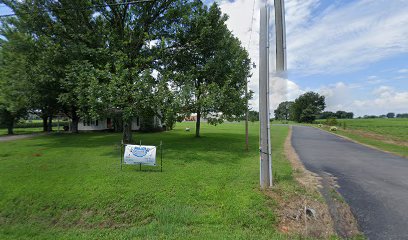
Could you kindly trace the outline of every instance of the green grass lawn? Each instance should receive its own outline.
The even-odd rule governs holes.
[[[157,145],[162,140],[164,144],[164,152],[163,173],[152,167],[144,167],[140,172],[138,166],[126,166],[120,171],[119,145],[121,134],[110,133],[56,134],[29,139],[0,143],[0,239],[61,239],[201,239],[287,239],[275,230],[277,218],[274,212],[277,204],[259,190],[258,123],[250,123],[250,152],[244,152],[244,127],[243,123],[233,124],[223,124],[215,127],[204,124],[201,138],[194,138],[194,131],[188,132],[184,131],[185,126],[194,129],[194,123],[182,123],[174,131],[146,134],[136,133],[133,139],[147,145]],[[274,177],[282,188],[290,191],[296,188],[289,163],[284,159],[282,147],[289,128],[285,126],[272,126],[272,137],[274,169]]]

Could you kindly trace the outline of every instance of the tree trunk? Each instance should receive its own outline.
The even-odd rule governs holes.
[[[75,111],[73,111],[72,114],[72,119],[71,117],[72,122],[70,130],[71,133],[78,133],[78,126],[80,118],[79,117]]]
[[[201,117],[201,113],[199,109],[197,112],[196,127],[196,137],[200,137],[200,129]]]
[[[14,134],[13,130],[14,126],[14,119],[12,119],[12,122],[11,120],[7,127],[8,131],[8,135],[13,135]]]
[[[53,117],[51,116],[49,116],[48,125],[47,132],[52,132],[52,121]]]
[[[45,116],[40,117],[42,118],[43,122],[43,132],[46,132],[48,127],[47,120],[49,119]]]
[[[132,128],[132,122],[130,121],[124,121],[123,124],[123,142],[124,144],[128,144],[132,143],[132,131],[131,126]]]
[[[249,118],[248,114],[249,116],[248,109],[248,105],[247,103],[247,107],[245,115],[246,115],[245,118],[245,150],[248,151],[249,149],[248,131],[248,122]]]

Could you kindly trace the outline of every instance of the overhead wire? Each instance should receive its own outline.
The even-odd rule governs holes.
[[[248,44],[247,51],[249,51],[252,38],[253,27],[254,17],[255,4],[255,0],[253,0],[252,13],[251,22],[250,31]]]

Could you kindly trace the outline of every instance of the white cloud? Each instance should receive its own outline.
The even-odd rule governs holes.
[[[342,82],[337,82],[337,83],[325,86],[323,86],[318,89],[314,90],[324,96],[325,96],[326,108],[327,111],[336,111],[341,110],[348,111],[352,111],[352,100],[351,96],[355,95],[356,86],[351,84],[346,84]]]
[[[355,100],[353,103],[355,106],[356,111],[367,112],[367,109],[373,109],[372,114],[385,114],[388,112],[395,112],[397,113],[408,112],[408,91],[399,91],[389,86],[381,86],[377,88],[372,92],[372,98],[363,100]]]
[[[245,0],[238,0],[234,2],[226,1],[221,1],[219,4],[221,9],[223,13],[227,14],[229,17],[227,24],[229,28],[233,33],[241,42],[243,47],[247,48],[249,52],[249,56],[253,62],[255,62],[256,66],[260,66],[258,61],[259,57],[259,13],[261,5],[261,1],[256,1],[255,6],[254,15],[253,17],[252,36],[250,31],[252,22],[251,19],[252,15],[253,1]],[[258,110],[258,103],[259,99],[258,92],[259,72],[258,74],[259,69],[255,68],[257,69],[252,69],[252,76],[248,85],[250,90],[254,91],[254,97],[250,102],[251,108]],[[251,44],[248,46],[250,38],[251,38]]]
[[[230,16],[227,22],[229,29],[240,39],[243,46],[249,51],[249,55],[252,61],[255,62],[256,66],[259,66],[259,34],[260,10],[261,6],[264,6],[264,1],[255,0],[255,5],[253,19],[252,34],[251,31],[251,22],[253,2],[252,0],[239,0],[232,2],[226,0],[219,2],[221,10]],[[293,81],[270,77],[271,85],[271,111],[282,101],[287,99],[292,100],[298,96],[302,92],[297,84]],[[293,17],[288,23],[288,28],[295,27],[302,23],[304,19],[308,18],[309,13],[305,13],[306,9],[312,9],[311,5],[317,4],[317,0],[298,0],[296,1],[288,1],[286,4],[292,5],[290,13]],[[258,110],[259,100],[258,91],[259,93],[259,69],[252,69],[252,76],[250,79],[249,88],[255,93],[253,98],[250,102],[251,108]]]
[[[400,73],[408,73],[408,69],[401,69],[397,72]]]
[[[352,1],[346,4],[338,1],[330,2],[328,7],[322,7],[322,0],[285,0],[287,40],[287,57],[289,73],[293,70],[304,75],[315,74],[333,74],[353,71],[364,67],[397,54],[408,53],[408,27],[408,5],[406,0],[364,0]],[[369,76],[362,85],[339,83],[325,86],[315,90],[327,96],[328,109],[339,110],[356,111],[361,114],[367,114],[374,111],[378,111],[382,109],[374,105],[366,107],[375,100],[396,102],[403,101],[408,106],[408,101],[403,97],[405,92],[394,92],[393,98],[371,93],[370,99],[365,101],[357,100],[362,94],[355,94],[357,87],[367,86],[386,82],[377,76]],[[228,26],[241,41],[243,46],[247,49],[250,36],[252,9],[253,0],[238,0],[234,1],[222,0],[218,2],[223,12],[229,15]],[[292,100],[309,89],[302,89],[296,83],[297,79],[271,79],[271,110],[283,100]],[[259,66],[259,11],[266,1],[256,0],[251,43],[249,47],[250,58]],[[250,80],[249,88],[255,92],[254,98],[250,103],[254,109],[258,110],[258,89],[259,69],[252,69],[253,75]],[[399,73],[407,73],[408,69],[400,69]],[[359,108],[362,104],[368,109]]]
[[[378,84],[383,82],[384,81],[378,78],[380,77],[374,76],[368,76],[366,82],[370,84]]]
[[[369,114],[377,114],[375,115],[385,114],[389,112],[394,112],[399,113],[404,112],[408,112],[408,91],[399,91],[389,86],[384,85],[376,88],[369,94],[365,95],[364,99],[359,99],[359,97],[365,89],[361,89],[352,84],[346,84],[342,82],[338,82],[338,83],[322,87],[315,90],[326,97],[326,103],[327,105],[326,110],[331,111],[345,110],[354,112],[356,116],[361,116]]]
[[[299,70],[307,74],[320,73],[334,73],[345,72],[355,70],[366,66],[370,63],[378,61],[396,54],[408,52],[408,41],[406,40],[408,35],[408,5],[406,1],[364,0],[354,1],[344,6],[335,8],[331,8],[312,18],[310,15],[308,21],[302,25],[300,24],[287,32],[288,60],[288,65],[289,69]],[[289,21],[291,15],[286,15]],[[290,12],[289,8],[286,12]]]
[[[271,79],[270,100],[270,107],[271,111],[272,111],[277,108],[278,105],[282,102],[287,101],[291,101],[295,100],[298,96],[304,93],[305,91],[301,89],[299,85],[285,77],[272,77],[271,75],[270,81]]]

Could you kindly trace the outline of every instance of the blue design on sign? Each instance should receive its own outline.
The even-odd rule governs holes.
[[[145,147],[135,147],[134,149],[133,147],[132,153],[134,156],[139,157],[143,157],[147,155],[147,153],[151,150]]]

